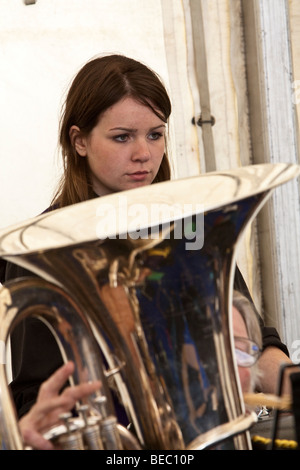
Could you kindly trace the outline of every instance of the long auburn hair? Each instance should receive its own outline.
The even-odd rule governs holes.
[[[75,125],[79,127],[83,135],[87,136],[97,124],[103,112],[125,97],[130,96],[150,108],[161,119],[167,123],[171,112],[171,103],[167,92],[159,76],[147,66],[140,62],[122,55],[114,54],[92,59],[84,65],[75,77],[70,87],[64,104],[60,121],[59,140],[63,161],[63,174],[52,202],[55,208],[62,207],[84,201],[95,197],[90,180],[87,159],[80,157],[72,144],[69,133],[71,126]],[[153,183],[169,180],[171,176],[170,166],[166,150],[164,154],[160,168]]]

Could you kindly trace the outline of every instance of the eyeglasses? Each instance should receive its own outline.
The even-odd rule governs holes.
[[[250,339],[242,337],[238,337],[234,337],[235,348],[235,352],[238,366],[243,367],[250,367],[254,365],[260,356],[261,351],[258,345]]]

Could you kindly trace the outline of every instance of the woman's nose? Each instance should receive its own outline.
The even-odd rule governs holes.
[[[134,147],[132,154],[132,159],[135,160],[144,161],[142,162],[149,160],[150,156],[151,156],[148,142],[143,139],[140,139],[135,142]]]

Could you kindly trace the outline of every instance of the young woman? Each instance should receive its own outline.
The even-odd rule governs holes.
[[[120,55],[108,55],[91,60],[81,69],[74,79],[66,98],[60,123],[60,142],[64,166],[64,172],[57,191],[51,205],[47,211],[63,207],[115,192],[142,186],[170,179],[170,168],[167,152],[167,129],[171,108],[170,99],[162,82],[156,73],[139,61]],[[12,366],[13,379],[11,387],[19,417],[23,416],[35,402],[40,384],[50,376],[62,363],[60,354],[53,336],[39,320],[28,318],[11,334]],[[5,281],[32,274],[8,262]]]

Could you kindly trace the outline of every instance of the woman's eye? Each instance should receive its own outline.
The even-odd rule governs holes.
[[[115,136],[114,139],[115,140],[118,142],[126,142],[128,138],[128,135],[127,134],[123,134],[121,135]]]
[[[155,133],[151,133],[149,136],[150,139],[152,140],[156,140],[160,139],[163,135],[162,133],[156,132]]]

